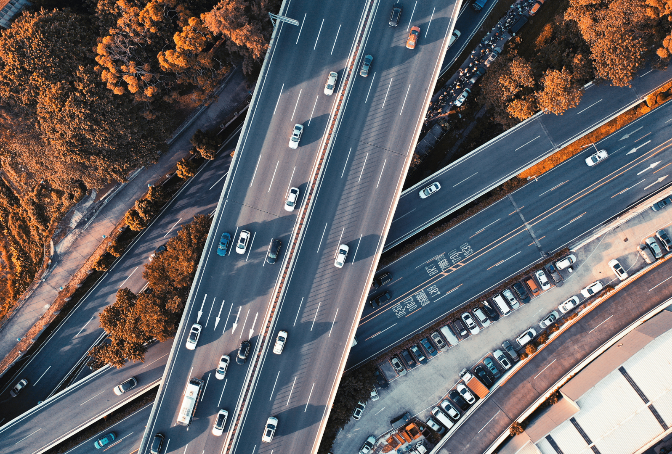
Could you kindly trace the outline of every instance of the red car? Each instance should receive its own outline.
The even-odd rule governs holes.
[[[415,26],[411,28],[408,39],[406,44],[406,48],[410,49],[414,49],[416,45],[419,34],[421,30],[419,27]]]

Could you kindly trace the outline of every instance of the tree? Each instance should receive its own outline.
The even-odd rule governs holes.
[[[561,115],[565,111],[578,105],[582,96],[581,87],[575,83],[570,72],[564,67],[562,71],[552,70],[547,71],[542,80],[543,90],[537,94],[537,101],[540,108],[548,111],[557,115]]]
[[[144,218],[137,210],[136,208],[132,208],[125,214],[124,222],[134,231],[141,231],[147,227],[147,223]]]
[[[176,174],[183,179],[187,179],[193,177],[196,173],[198,166],[194,161],[184,158],[177,162],[177,170]]]
[[[191,144],[193,145],[203,158],[210,160],[214,160],[219,146],[219,140],[217,140],[217,135],[214,131],[206,133],[198,129],[194,134],[190,140]]]

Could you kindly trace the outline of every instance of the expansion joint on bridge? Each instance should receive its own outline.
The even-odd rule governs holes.
[[[543,249],[534,232],[531,225],[527,222],[519,208],[510,193],[507,196],[510,201],[523,222],[524,225],[538,249],[542,257],[547,257],[548,255]]]

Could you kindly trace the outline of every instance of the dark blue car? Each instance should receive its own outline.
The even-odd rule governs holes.
[[[229,246],[231,243],[231,236],[230,234],[226,232],[222,234],[218,248],[217,253],[220,256],[225,256],[227,253]]]

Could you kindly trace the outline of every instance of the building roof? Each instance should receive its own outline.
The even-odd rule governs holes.
[[[549,407],[538,417],[527,426],[525,431],[533,443],[536,443],[543,438],[556,427],[579,412],[579,407],[575,402],[568,398],[562,396],[557,403]]]

